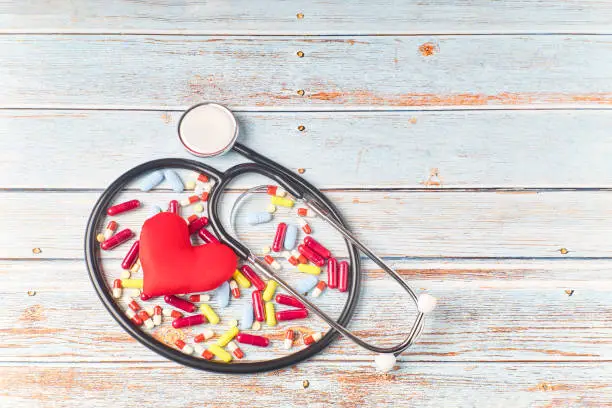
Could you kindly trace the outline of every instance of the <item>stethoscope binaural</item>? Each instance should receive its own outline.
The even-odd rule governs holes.
[[[237,142],[238,126],[236,119],[229,109],[215,103],[202,103],[189,108],[179,120],[178,129],[180,141],[190,153],[200,157],[213,157],[233,150],[252,162],[239,164],[223,172],[199,162],[185,159],[164,159],[152,161],[133,168],[114,182],[98,200],[90,218],[86,235],[86,259],[93,283],[102,301],[120,324],[132,335],[148,347],[165,356],[186,365],[216,371],[235,373],[264,371],[279,368],[299,362],[325,348],[339,333],[365,349],[379,354],[375,358],[377,367],[384,372],[390,370],[395,363],[395,356],[410,347],[422,331],[425,314],[434,309],[437,300],[426,294],[418,296],[400,276],[349,231],[339,212],[326,196],[308,182],[281,165]],[[126,320],[119,309],[108,295],[98,259],[94,255],[96,248],[94,236],[96,226],[103,216],[103,211],[116,193],[134,178],[154,170],[170,166],[207,172],[215,181],[208,202],[208,216],[211,226],[219,239],[233,249],[238,256],[246,260],[268,279],[273,279],[283,288],[297,298],[313,313],[333,328],[319,342],[293,355],[270,361],[255,363],[223,365],[194,359],[163,345],[148,340]],[[337,321],[326,314],[308,299],[296,291],[282,279],[263,261],[225,229],[221,222],[220,203],[224,188],[237,177],[249,173],[256,173],[273,179],[297,200],[309,207],[321,218],[327,222],[345,238],[350,259],[349,294],[347,304]],[[395,280],[408,294],[419,310],[405,340],[392,347],[380,347],[369,344],[353,334],[346,327],[357,305],[361,277],[360,250]]]

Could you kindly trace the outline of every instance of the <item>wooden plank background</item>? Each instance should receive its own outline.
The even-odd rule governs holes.
[[[0,315],[0,406],[135,406],[224,406],[237,403],[265,406],[442,406],[612,406],[612,369],[610,216],[612,197],[610,173],[612,80],[611,26],[612,7],[606,2],[520,0],[405,2],[380,0],[344,2],[102,1],[58,2],[36,1],[0,3],[0,274],[3,311]],[[115,177],[136,164],[160,157],[188,157],[176,140],[176,123],[184,107],[203,100],[219,101],[236,110],[244,142],[297,171],[330,194],[361,237],[389,261],[413,287],[441,299],[418,344],[402,355],[396,370],[384,376],[372,370],[372,356],[342,338],[312,360],[279,372],[241,377],[196,372],[167,361],[135,342],[113,322],[94,294],[81,257],[84,227],[93,202]],[[401,338],[405,318],[397,290],[374,264],[366,262],[362,301],[351,327],[369,341],[390,346]],[[206,161],[222,169],[240,162],[231,154]],[[257,181],[252,177],[235,182],[228,199]],[[322,308],[337,310],[344,298],[322,297]],[[163,204],[171,195],[164,184],[150,195]],[[123,226],[138,226],[143,214],[122,217]],[[245,234],[257,249],[266,242],[261,233]],[[331,246],[339,246],[338,236],[330,235]]]

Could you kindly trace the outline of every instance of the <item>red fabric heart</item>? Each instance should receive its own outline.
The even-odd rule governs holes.
[[[192,246],[186,221],[178,215],[168,212],[162,212],[144,222],[140,236],[140,244],[139,255],[143,272],[144,285],[143,292],[151,296],[156,296],[199,292],[208,291],[216,288],[231,277],[237,266],[237,257],[230,247],[220,243],[211,243],[199,246]]]

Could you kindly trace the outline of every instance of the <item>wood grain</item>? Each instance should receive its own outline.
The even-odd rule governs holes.
[[[610,257],[611,251],[608,242],[612,192],[557,192],[512,194],[459,192],[334,192],[329,195],[347,218],[352,229],[382,257],[519,257],[523,258]],[[42,192],[0,192],[0,211],[11,216],[0,218],[0,230],[16,232],[0,235],[0,258],[81,258],[83,254],[83,235],[87,219],[100,192]],[[170,200],[182,196],[167,192],[145,193],[129,191],[118,197],[116,203],[135,198],[142,199],[144,208],[116,217],[122,227],[131,227],[137,232],[150,211],[147,207],[155,203],[165,208]],[[240,237],[257,252],[264,246],[269,245],[274,233],[273,223],[245,230],[245,211],[239,212],[238,224]],[[315,235],[342,256],[344,252],[339,234],[334,232],[320,220],[312,220]],[[125,251],[120,248],[109,253],[111,257],[122,258]],[[238,193],[227,194],[228,204]],[[36,246],[43,252],[35,255],[32,251]],[[229,205],[222,205],[228,216]],[[287,221],[296,222],[294,217],[287,217]]]
[[[401,356],[401,361],[604,361],[612,360],[611,298],[610,262],[581,261],[509,262],[500,263],[467,262],[397,262],[393,265],[418,293],[429,293],[439,298],[439,307],[428,319],[426,328],[417,344]],[[165,361],[129,337],[114,321],[97,299],[81,261],[2,261],[0,265],[1,293],[4,312],[0,318],[0,362],[74,362]],[[370,263],[365,263],[366,276],[357,312],[350,327],[370,342],[388,346],[398,343],[403,337],[415,309],[401,297],[399,287]],[[273,348],[269,351],[245,350],[251,360],[285,355],[278,343],[287,327],[325,331],[326,326],[315,317],[292,324],[283,323],[273,330],[265,329],[273,337]],[[371,354],[345,340],[339,340],[314,359],[318,361],[371,361]],[[327,292],[315,301],[324,310],[336,317],[345,297],[336,292]],[[232,301],[231,307],[221,313],[222,323],[213,329],[222,332],[230,318],[239,318],[241,301]],[[119,275],[119,260],[105,266],[110,279]],[[282,276],[295,277],[295,273],[287,272]],[[36,291],[35,296],[28,296],[28,291]],[[565,290],[574,290],[570,297]]]
[[[579,187],[583,188],[612,187],[608,159],[612,154],[612,143],[607,131],[612,127],[612,114],[606,110],[580,111],[549,111],[376,112],[236,113],[241,127],[240,140],[292,169],[305,168],[305,178],[321,188],[456,188]],[[194,158],[182,148],[176,137],[176,126],[182,112],[84,111],[0,110],[0,160],[10,171],[0,172],[0,188],[60,188],[77,189],[104,188],[122,172],[145,160],[168,157]],[[205,161],[222,170],[240,162],[240,156],[231,154]],[[236,187],[247,187],[254,179],[239,179]],[[588,164],[575,157],[588,158]],[[297,130],[300,125],[306,126],[304,131]],[[57,159],[70,156],[70,160]]]
[[[612,70],[611,42],[607,36],[527,36],[345,37],[292,38],[276,37],[255,38],[229,37],[118,36],[33,36],[12,35],[0,37],[0,77],[4,78],[0,101],[0,108],[101,108],[182,109],[197,102],[214,100],[237,110],[319,110],[457,108],[588,107],[609,107],[612,101],[612,86],[606,74]],[[306,54],[305,59],[295,56],[298,49]],[[302,97],[297,90],[305,90]]]
[[[83,407],[82,395],[87,395],[87,405],[91,407],[107,407],[109,401],[121,397],[118,404],[151,406],[162,403],[166,407],[200,406],[221,407],[235,404],[238,399],[245,406],[308,406],[314,407],[397,406],[407,403],[421,407],[440,407],[451,401],[462,405],[500,407],[507,406],[510,400],[513,407],[585,406],[600,407],[612,405],[612,391],[610,386],[612,369],[609,363],[585,364],[501,364],[431,363],[403,364],[400,369],[386,375],[374,373],[370,364],[359,364],[308,362],[294,368],[260,375],[238,376],[200,373],[193,370],[168,364],[65,364],[4,366],[0,372],[1,394],[5,403],[15,407],[29,407],[33,405],[72,407]],[[302,385],[306,379],[309,384],[307,389]]]
[[[55,33],[109,33],[240,34],[251,36],[273,34],[354,34],[499,33],[544,33],[555,32],[578,33],[610,32],[611,7],[605,2],[566,1],[562,2],[542,1],[503,0],[492,3],[483,0],[465,1],[438,0],[426,3],[383,0],[369,1],[362,0],[347,2],[310,1],[276,2],[272,6],[266,2],[240,1],[208,1],[204,3],[192,0],[170,2],[166,1],[116,1],[109,3],[102,0],[88,0],[75,3],[53,2],[51,7],[44,0],[37,0],[24,3],[5,2],[0,7],[0,32]],[[299,12],[303,18],[296,17]]]

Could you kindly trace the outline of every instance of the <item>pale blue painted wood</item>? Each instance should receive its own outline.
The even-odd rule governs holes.
[[[612,155],[612,139],[608,136],[612,125],[612,112],[605,111],[533,111],[342,113],[237,113],[241,129],[239,140],[294,170],[305,168],[304,177],[321,188],[468,188],[493,187],[612,187],[609,159]],[[104,188],[121,173],[141,162],[164,157],[194,158],[183,149],[176,136],[176,128],[181,112],[83,111],[9,111],[0,111],[0,162],[8,171],[0,172],[0,188]],[[204,161],[222,170],[241,161],[239,155],[229,155]],[[241,187],[252,185],[254,180],[247,178],[234,185]],[[303,132],[297,130],[300,125],[306,126]]]
[[[393,264],[418,293],[426,292],[439,298],[439,306],[427,320],[427,325],[420,340],[399,358],[403,363],[420,364],[425,361],[602,361],[611,359],[612,330],[607,322],[612,306],[610,262],[528,262],[476,263],[397,262]],[[134,341],[118,326],[98,301],[81,261],[44,261],[40,262],[2,261],[0,267],[3,274],[2,296],[4,313],[0,319],[0,342],[11,347],[0,347],[0,362],[64,362],[165,361]],[[366,263],[362,295],[351,328],[369,341],[388,347],[402,340],[415,308],[400,300],[398,286],[371,263]],[[248,349],[249,359],[263,359],[287,355],[279,344],[287,327],[326,330],[326,325],[314,317],[302,321],[281,323],[273,329],[265,327],[262,332],[273,339],[272,348],[264,350]],[[370,361],[372,354],[346,340],[340,340],[315,359],[326,361]],[[313,302],[336,317],[347,297],[335,291],[327,291]],[[231,301],[230,307],[219,312],[222,324],[210,328],[223,333],[230,318],[240,318],[241,303],[250,298],[250,290],[243,290],[244,299]],[[103,263],[110,283],[120,275],[119,259]],[[285,270],[281,276],[290,280],[298,278],[298,273]],[[158,299],[140,305],[165,304]],[[200,331],[185,329],[189,338]],[[37,291],[35,296],[26,296],[28,290]],[[572,297],[564,291],[574,289]],[[120,302],[127,308],[125,299]]]
[[[578,33],[611,32],[612,8],[607,2],[587,2],[574,0],[561,2],[545,1],[504,0],[492,2],[484,0],[470,1],[439,0],[423,2],[381,0],[370,1],[360,0],[347,2],[333,1],[282,1],[268,2],[243,0],[230,2],[217,0],[213,1],[178,0],[172,1],[123,1],[83,0],[76,2],[51,2],[40,0],[32,0],[25,2],[3,2],[0,6],[0,32],[37,32],[150,33],[155,32],[178,33],[259,35],[264,34],[368,34],[459,33],[544,33],[555,32]],[[298,13],[304,14],[302,19],[297,18]]]
[[[353,230],[380,255],[388,257],[536,257],[541,258],[562,257],[612,257],[609,241],[612,220],[612,192],[549,192],[537,194],[501,194],[494,192],[383,192],[332,192],[328,195],[346,217]],[[81,258],[84,229],[90,212],[101,192],[9,192],[0,192],[0,212],[12,216],[0,218],[0,231],[15,231],[15,233],[0,235],[0,258]],[[115,199],[120,202],[135,198],[143,200],[143,209],[116,217],[122,228],[130,227],[138,231],[149,213],[148,207],[154,204],[165,208],[170,200],[188,196],[164,192],[150,193],[128,192]],[[331,247],[338,246],[338,254],[344,254],[341,237],[319,220],[313,220],[312,227]],[[253,229],[242,235],[256,252],[269,244],[274,231],[271,225],[272,231]],[[226,196],[229,205],[239,193],[231,193]],[[41,247],[44,253],[37,255],[31,253],[34,247]],[[566,248],[571,252],[565,255],[560,253],[560,248]],[[123,257],[123,251],[114,251],[113,256]],[[239,214],[238,225],[245,225],[242,220]],[[183,215],[188,216],[192,211],[184,210]],[[226,215],[230,207],[223,205]]]
[[[0,97],[0,107],[157,108],[171,107],[180,109],[204,100],[214,100],[239,110],[390,109],[513,107],[561,107],[609,106],[612,101],[612,86],[608,73],[612,71],[612,44],[606,36],[450,36],[428,37],[321,37],[304,39],[276,37],[250,39],[239,37],[106,36],[0,36],[0,76],[4,79]],[[419,49],[426,42],[437,50],[430,56],[423,56]],[[304,59],[296,56],[298,49],[306,53]],[[301,89],[305,91],[304,97],[296,93]]]

